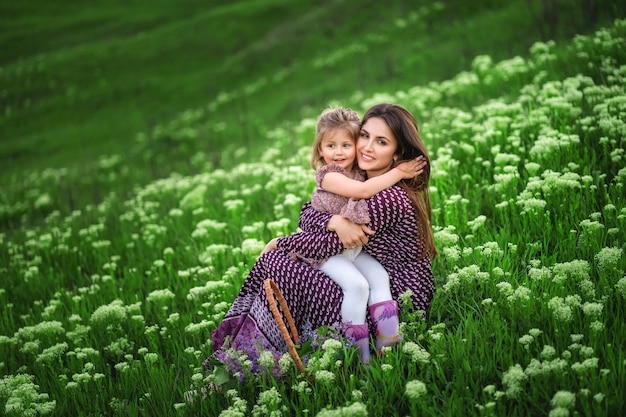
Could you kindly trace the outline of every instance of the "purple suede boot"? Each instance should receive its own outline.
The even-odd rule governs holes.
[[[358,348],[362,362],[365,363],[369,362],[370,358],[369,337],[369,332],[368,325],[366,324],[350,325],[347,326],[345,332],[346,337],[355,344]]]
[[[399,329],[398,304],[394,299],[377,303],[370,306],[369,309],[372,320],[375,327],[376,339],[376,348],[379,353],[381,352],[381,348],[394,345],[400,338],[398,331]]]

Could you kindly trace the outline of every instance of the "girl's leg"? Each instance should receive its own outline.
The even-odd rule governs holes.
[[[345,322],[352,322],[352,324],[361,324],[365,323],[367,305],[370,289],[367,280],[349,259],[341,255],[336,255],[331,257],[318,268],[332,279],[336,283],[341,287],[344,297],[341,308],[342,318]]]
[[[365,278],[369,284],[370,291],[368,305],[374,304],[392,299],[389,283],[389,275],[382,265],[373,257],[366,252],[362,251],[354,260],[354,264]]]
[[[398,331],[399,330],[398,303],[392,299],[389,284],[389,275],[379,262],[369,254],[361,252],[354,262],[354,263],[369,283],[370,287],[369,308],[376,335],[376,349],[380,352],[382,347],[394,345],[400,338]]]
[[[366,317],[369,288],[367,281],[349,258],[341,255],[337,255],[330,258],[318,268],[328,276],[341,287],[344,295],[341,307],[342,321],[349,323],[345,329],[345,336],[355,344],[358,348],[361,360],[366,363],[370,360],[369,336],[369,331],[368,324],[365,323]]]

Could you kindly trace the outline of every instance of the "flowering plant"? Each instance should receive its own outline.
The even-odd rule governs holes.
[[[201,395],[205,399],[208,393],[217,392],[225,392],[246,381],[263,382],[277,381],[288,377],[290,371],[293,367],[294,362],[289,353],[278,352],[260,342],[263,338],[252,338],[247,342],[239,342],[236,349],[226,344],[203,362],[203,366],[208,375],[203,380],[203,386],[199,392],[193,389],[186,395],[188,402],[193,402],[193,397]],[[330,349],[327,341],[332,340],[335,344],[346,348],[352,345],[351,341],[343,339],[342,330],[338,325],[330,326],[324,326],[314,330],[309,322],[302,329],[299,339],[299,344],[295,346],[299,355],[306,368],[312,358],[324,358],[326,363],[342,363],[348,356],[345,349]],[[321,361],[313,360],[317,367]],[[333,357],[328,358],[329,354]]]

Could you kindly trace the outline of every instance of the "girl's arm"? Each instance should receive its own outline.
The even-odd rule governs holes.
[[[321,182],[321,187],[326,191],[346,197],[360,199],[366,199],[371,197],[381,191],[392,186],[401,180],[416,177],[422,173],[426,163],[424,158],[421,156],[414,160],[401,162],[397,166],[385,173],[363,182],[349,178],[338,172],[329,172],[324,175]]]

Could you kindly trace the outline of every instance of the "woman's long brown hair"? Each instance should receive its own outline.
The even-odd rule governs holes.
[[[402,180],[399,184],[406,192],[416,210],[417,224],[425,245],[425,254],[433,258],[438,254],[435,245],[431,226],[432,218],[432,213],[429,196],[428,186],[430,175],[430,160],[426,149],[419,134],[415,117],[406,109],[399,105],[383,103],[371,107],[362,118],[362,125],[370,118],[377,117],[385,121],[398,141],[397,162],[414,159],[421,155],[425,158],[427,164],[424,169],[422,174],[414,178]]]

